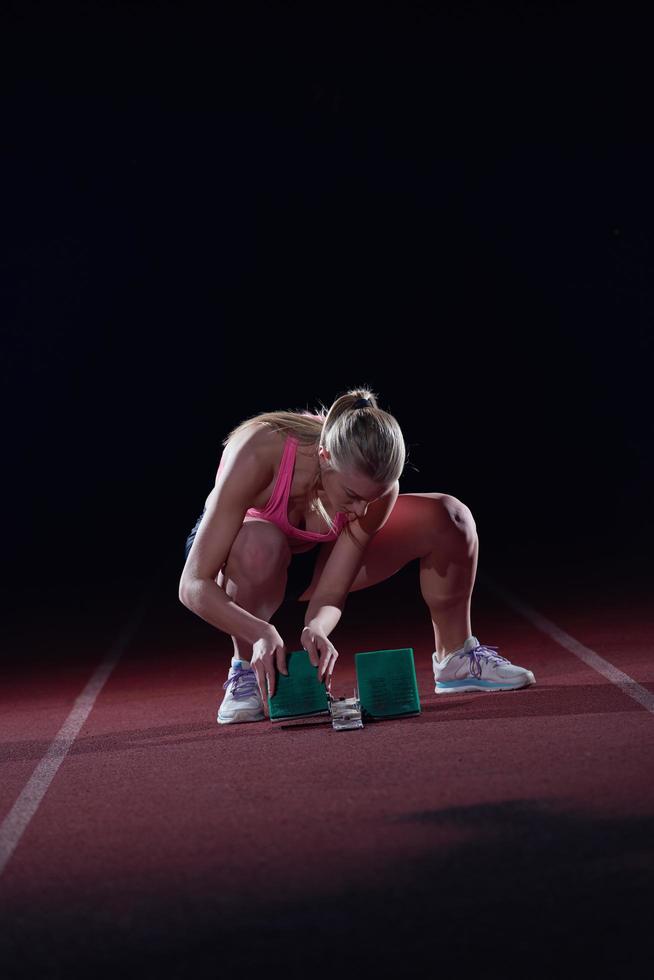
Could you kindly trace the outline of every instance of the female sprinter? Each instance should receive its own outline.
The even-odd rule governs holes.
[[[226,437],[215,484],[186,543],[186,559],[179,586],[179,600],[202,619],[232,636],[234,654],[216,720],[220,723],[263,721],[266,687],[274,695],[277,670],[287,674],[285,641],[269,620],[288,594],[308,604],[300,640],[328,690],[338,653],[328,637],[340,619],[348,593],[381,583],[413,559],[420,558],[419,585],[432,621],[435,647],[432,657],[436,694],[518,689],[535,683],[533,672],[510,663],[492,647],[481,645],[471,631],[471,600],[478,558],[478,538],[472,513],[461,500],[441,492],[400,494],[399,481],[405,462],[405,443],[396,418],[379,408],[373,391],[358,388],[338,397],[329,410],[314,415],[307,412],[279,411],[259,414],[241,423]],[[309,585],[293,589],[294,574],[308,560],[312,564]]]

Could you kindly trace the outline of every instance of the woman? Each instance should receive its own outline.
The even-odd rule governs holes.
[[[227,436],[215,484],[186,543],[186,561],[180,581],[179,600],[202,619],[232,636],[234,653],[217,719],[219,724],[263,720],[266,679],[270,695],[275,693],[276,669],[287,674],[285,642],[269,620],[284,600],[299,564],[311,562],[309,584],[290,593],[308,605],[300,641],[328,688],[338,654],[328,637],[340,619],[347,594],[382,582],[413,559],[420,558],[420,590],[429,610],[434,632],[433,667],[437,694],[518,689],[535,683],[533,672],[514,665],[472,636],[470,607],[479,553],[475,522],[467,505],[444,492],[399,494],[399,480],[405,464],[405,444],[396,418],[379,408],[374,392],[358,388],[338,397],[329,410],[316,413],[280,411],[260,414],[241,423]]]

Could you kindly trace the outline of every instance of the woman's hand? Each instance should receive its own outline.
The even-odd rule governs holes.
[[[324,631],[316,627],[305,626],[301,634],[300,644],[308,651],[312,665],[318,667],[318,676],[321,681],[325,680],[328,691],[331,685],[331,678],[338,653]]]
[[[268,628],[264,631],[262,635],[252,646],[252,654],[251,665],[256,674],[263,701],[267,704],[266,687],[266,677],[268,681],[268,689],[270,698],[274,695],[276,686],[276,667],[283,675],[288,675],[285,645],[278,631],[270,624],[266,624]]]

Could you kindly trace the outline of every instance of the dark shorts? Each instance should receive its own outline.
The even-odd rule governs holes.
[[[206,510],[206,507],[198,518],[195,525],[189,534],[186,540],[185,549],[184,556],[185,554],[185,561],[187,559],[198,529]]]
[[[287,584],[285,594],[285,600],[297,600],[311,583],[320,549],[317,543],[308,551],[293,555],[287,573]],[[205,508],[186,539],[184,555],[186,560],[205,512]]]

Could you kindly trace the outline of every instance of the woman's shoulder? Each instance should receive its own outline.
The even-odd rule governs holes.
[[[256,482],[264,488],[270,480],[274,469],[274,442],[270,439],[270,428],[258,423],[245,426],[231,436],[223,448],[218,465],[213,488],[204,504],[207,509],[210,497],[217,487],[222,476],[223,480],[227,477],[239,483],[246,472],[251,475],[254,469]]]
[[[254,421],[243,426],[232,436],[224,447],[218,471],[229,461],[238,456],[256,457],[258,463],[271,477],[277,471],[288,439],[294,440],[296,444],[296,454],[303,462],[298,461],[295,469],[299,472],[315,454],[318,438],[311,442],[290,430],[278,429],[264,421]]]
[[[256,454],[262,458],[274,463],[283,449],[287,436],[293,434],[277,431],[266,422],[254,422],[245,427],[228,441],[223,452],[241,451],[246,450]]]
[[[245,426],[233,435],[224,446],[221,458],[221,466],[228,460],[236,456],[254,456],[264,465],[273,462],[278,446],[278,435],[266,423],[254,422]]]
[[[261,485],[256,500],[251,501],[250,506],[261,507],[272,492],[283,454],[286,442],[289,437],[297,439],[296,458],[294,466],[294,477],[297,495],[297,486],[302,485],[312,465],[313,454],[311,448],[295,437],[292,431],[277,430],[268,423],[259,420],[243,426],[230,437],[223,450],[216,475],[214,486],[218,485],[220,476],[226,469],[240,482],[242,472],[251,472],[254,466]]]
[[[231,437],[223,449],[219,469],[229,460],[238,457],[255,457],[260,467],[270,475],[278,467],[288,436],[294,437],[292,432],[277,431],[265,422],[254,422],[250,425],[247,425]]]

